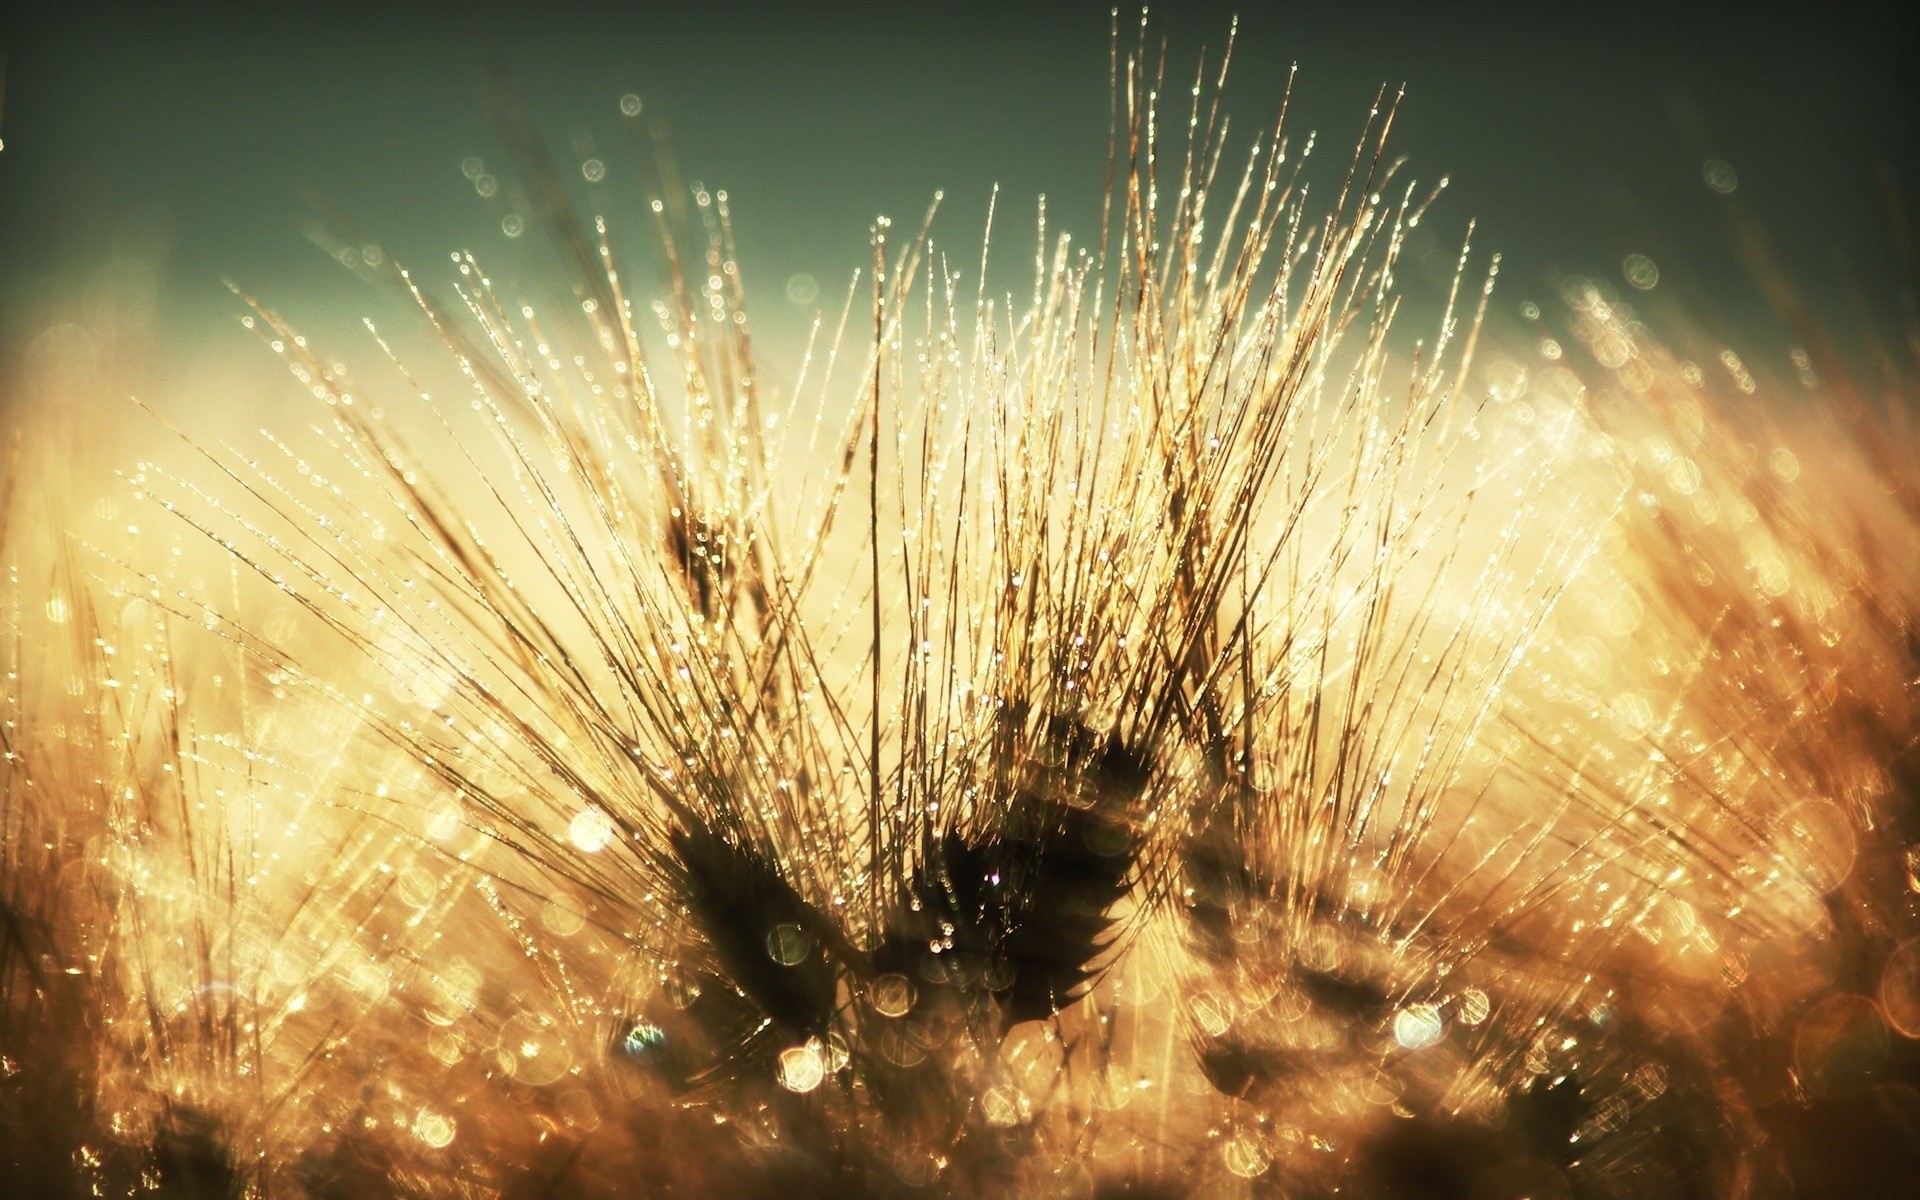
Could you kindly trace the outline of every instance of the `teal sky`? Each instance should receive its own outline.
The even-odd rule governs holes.
[[[378,300],[306,239],[314,198],[353,221],[388,253],[432,273],[456,247],[507,253],[498,219],[460,170],[467,157],[505,166],[484,102],[489,57],[497,56],[559,162],[577,165],[580,134],[607,163],[616,209],[640,217],[617,101],[634,92],[667,121],[684,174],[730,192],[759,327],[775,346],[802,324],[784,283],[806,273],[831,293],[865,257],[866,228],[877,212],[911,220],[944,188],[943,235],[976,244],[989,186],[1000,183],[1010,260],[1026,260],[1034,195],[1048,194],[1053,225],[1093,235],[1105,172],[1107,17],[1103,4],[787,5],[700,3],[328,6],[298,15],[263,6],[199,5],[168,13],[94,7],[16,17],[5,35],[6,89],[0,139],[0,405],[32,405],[64,387],[139,391],[176,406],[230,369],[236,387],[262,387],[272,367],[237,326],[228,277],[309,323],[340,326]],[[1324,168],[1341,162],[1380,83],[1409,85],[1397,139],[1417,176],[1455,182],[1435,227],[1451,231],[1478,217],[1481,245],[1506,254],[1502,296],[1517,303],[1556,270],[1614,271],[1628,252],[1647,253],[1706,318],[1764,332],[1766,318],[1735,269],[1724,211],[1700,180],[1705,157],[1726,159],[1804,290],[1831,313],[1863,300],[1887,313],[1903,280],[1883,179],[1915,180],[1916,18],[1881,12],[1760,15],[1730,7],[1681,15],[1633,2],[1557,13],[1542,5],[1495,5],[1451,13],[1393,4],[1246,6],[1228,106],[1245,133],[1270,122],[1288,66],[1299,63],[1295,130],[1318,129]],[[1179,75],[1223,37],[1233,5],[1168,5],[1160,16]],[[57,363],[78,337],[92,364],[79,379]]]

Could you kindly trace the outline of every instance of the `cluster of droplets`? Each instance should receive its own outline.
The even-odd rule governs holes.
[[[1166,83],[1144,36],[1116,65],[1115,202],[1097,244],[1038,229],[1031,301],[991,298],[919,232],[882,222],[836,328],[822,317],[787,405],[761,383],[726,194],[643,169],[664,294],[636,301],[613,219],[574,217],[569,188],[605,203],[626,180],[585,136],[562,172],[516,111],[501,116],[509,166],[460,165],[511,243],[537,228],[561,259],[528,289],[455,253],[449,306],[375,244],[318,236],[340,262],[411,300],[449,366],[430,390],[377,328],[368,332],[420,403],[389,406],[252,297],[243,320],[321,407],[316,436],[129,474],[207,542],[156,567],[117,531],[111,582],[11,595],[4,898],[10,915],[73,906],[36,960],[5,958],[0,1089],[68,1072],[81,1113],[55,1156],[98,1190],[434,1194],[668,1188],[857,1195],[1182,1193],[1666,1198],[1812,1173],[1822,1121],[1899,1131],[1920,1108],[1913,622],[1920,581],[1867,569],[1913,549],[1912,479],[1891,441],[1808,451],[1736,437],[1739,404],[1773,382],[1729,346],[1669,350],[1631,303],[1584,279],[1479,355],[1497,261],[1475,276],[1464,244],[1431,334],[1400,355],[1401,262],[1432,201],[1387,156],[1384,93],[1331,208],[1317,215],[1281,130],[1230,171],[1217,82],[1198,74],[1184,123],[1159,117]],[[1855,497],[1891,544],[1860,544],[1810,492],[1814,463],[1863,460],[1888,497]],[[74,678],[20,684],[29,631],[50,631]],[[1832,387],[1842,373],[1812,348],[1788,356],[1801,388]],[[67,998],[71,1038],[29,1063],[21,1057]],[[1636,253],[1621,279],[1650,297],[1662,273]],[[1702,176],[1722,196],[1737,180],[1717,159]]]

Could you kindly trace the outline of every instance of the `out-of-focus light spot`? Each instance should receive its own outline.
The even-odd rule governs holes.
[[[1793,1065],[1807,1092],[1816,1095],[1855,1091],[1883,1070],[1890,1047],[1887,1025],[1878,1007],[1867,997],[1850,993],[1826,997],[1801,1019],[1793,1035]]]
[[[429,1031],[427,1039],[428,1052],[436,1059],[446,1065],[451,1065],[460,1061],[465,1052],[465,1041],[457,1032],[447,1028],[436,1028]]]
[[[819,297],[819,288],[817,282],[811,275],[801,273],[790,276],[785,287],[785,293],[791,303],[802,306],[812,305]]]
[[[591,1132],[600,1126],[601,1118],[591,1097],[585,1090],[573,1089],[562,1094],[558,1099],[556,1107],[567,1127],[584,1132]]]
[[[985,1091],[981,1103],[982,1111],[989,1125],[998,1128],[1006,1128],[1017,1124],[1023,1116],[1021,1098],[1013,1088],[1005,1085],[997,1085]]]
[[[1524,366],[1513,360],[1503,358],[1494,362],[1487,370],[1487,382],[1490,393],[1496,400],[1509,401],[1518,399],[1525,393],[1529,375]]]
[[[636,94],[629,93],[620,97],[619,104],[621,113],[630,118],[636,117],[641,114],[643,106],[641,98]]]
[[[661,982],[660,997],[672,1008],[683,1011],[690,1007],[699,997],[702,989],[696,977],[685,971],[675,968],[667,973]]]
[[[403,903],[415,908],[422,908],[431,903],[438,892],[439,882],[432,874],[415,865],[407,867],[400,872],[396,884],[396,891]]]
[[[70,612],[67,602],[62,598],[56,596],[45,603],[44,610],[47,621],[55,625],[65,624],[69,618]]]
[[[837,1071],[845,1069],[851,1061],[851,1047],[843,1036],[835,1032],[827,1037],[826,1049],[830,1071]]]
[[[1817,374],[1814,372],[1810,358],[1805,349],[1795,346],[1790,351],[1790,358],[1795,367],[1797,376],[1802,385],[1810,390],[1817,387],[1819,382]]]
[[[912,1069],[924,1062],[933,1049],[933,1038],[926,1027],[914,1022],[903,1022],[882,1026],[875,1040],[875,1050],[885,1061],[903,1069]]]
[[[524,1013],[510,1019],[503,1024],[496,1046],[496,1061],[503,1073],[531,1086],[545,1086],[563,1077],[571,1068],[571,1055],[550,1018],[532,1013]]]
[[[1444,1032],[1444,1023],[1437,1008],[1430,1004],[1415,1004],[1401,1010],[1394,1018],[1394,1038],[1404,1048],[1410,1050],[1424,1049],[1438,1041]]]
[[[521,217],[514,214],[510,214],[502,218],[501,225],[502,232],[507,238],[512,239],[520,237],[524,231],[524,223]]]
[[[775,962],[784,966],[796,966],[806,959],[810,950],[810,942],[806,933],[796,924],[784,923],[775,926],[767,935],[766,946],[769,957]]]
[[[1250,1131],[1240,1131],[1222,1146],[1223,1159],[1230,1172],[1241,1178],[1252,1179],[1263,1175],[1272,1163],[1272,1154],[1258,1137]]]
[[[908,1143],[894,1152],[892,1166],[897,1177],[910,1188],[918,1189],[927,1187],[936,1179],[945,1166],[947,1160],[934,1152]]]
[[[1458,1017],[1461,1023],[1470,1026],[1477,1026],[1486,1020],[1490,1013],[1490,1000],[1486,993],[1478,989],[1470,989],[1462,993],[1459,1000]]]
[[[567,937],[579,932],[585,925],[584,909],[578,900],[568,895],[556,895],[545,902],[541,909],[540,920],[545,929],[556,936]]]
[[[582,165],[582,175],[588,182],[599,182],[604,179],[606,172],[605,164],[596,157],[585,161]]]
[[[1809,884],[1823,892],[1829,892],[1843,883],[1852,870],[1857,852],[1857,840],[1852,820],[1842,808],[1827,800],[1807,800],[1793,807],[1774,826],[1774,844],[1780,848],[1784,859],[1794,867]]]
[[[385,996],[390,988],[390,978],[376,963],[365,962],[356,965],[347,972],[346,981],[350,987],[366,1000],[375,1001]]]
[[[823,1082],[826,1072],[826,1057],[824,1049],[816,1040],[783,1050],[780,1056],[778,1072],[781,1086],[790,1091],[803,1094],[814,1090]]]
[[[586,853],[596,853],[612,842],[615,832],[614,825],[606,815],[596,810],[588,809],[576,814],[569,823],[568,837],[575,847]]]
[[[478,157],[470,156],[462,160],[461,167],[462,174],[471,181],[476,180],[484,173],[485,168],[482,160]]]
[[[458,834],[463,826],[458,809],[449,804],[438,807],[428,812],[424,821],[425,831],[430,839],[437,841],[446,841]]]
[[[1901,945],[1887,960],[1880,982],[1880,999],[1888,1022],[1903,1035],[1909,1038],[1920,1038],[1920,938],[1914,938]]]
[[[1726,369],[1737,387],[1744,393],[1751,394],[1756,390],[1756,383],[1740,358],[1731,348],[1723,348],[1718,356],[1721,363]]]
[[[441,970],[437,981],[440,991],[449,1004],[469,1009],[480,1000],[480,987],[486,983],[486,975],[464,958],[456,958]]]
[[[912,1006],[914,995],[913,985],[905,976],[897,973],[881,975],[874,983],[872,993],[872,1002],[876,1011],[887,1017],[899,1017],[905,1015]]]
[[[1791,483],[1797,480],[1801,472],[1801,466],[1796,456],[1788,447],[1780,446],[1771,451],[1768,457],[1768,465],[1773,474],[1783,482]]]
[[[497,178],[490,174],[483,174],[474,180],[474,186],[476,191],[480,196],[489,198],[497,194],[499,187]]]
[[[417,1115],[413,1124],[413,1131],[420,1141],[436,1149],[449,1145],[454,1138],[456,1127],[454,1121],[449,1116],[424,1107]]]
[[[1655,719],[1654,711],[1648,700],[1638,692],[1625,692],[1615,697],[1608,708],[1609,715],[1617,731],[1628,736],[1644,733],[1653,726]]]
[[[1196,1023],[1208,1036],[1219,1037],[1231,1026],[1233,1013],[1227,999],[1215,992],[1205,991],[1194,997],[1190,1004],[1190,1014]]]
[[[1738,176],[1733,167],[1725,161],[1717,158],[1710,158],[1702,165],[1702,177],[1707,186],[1717,193],[1724,195],[1730,194],[1738,187]]]
[[[1659,281],[1659,272],[1656,264],[1649,257],[1636,253],[1626,256],[1623,265],[1623,275],[1629,284],[1639,290],[1646,291],[1653,289]]]
[[[1667,1073],[1664,1067],[1656,1063],[1649,1063],[1637,1068],[1628,1078],[1629,1085],[1646,1099],[1652,1100],[1665,1092],[1667,1085]]]
[[[1264,757],[1256,757],[1247,769],[1247,784],[1255,793],[1267,794],[1280,784],[1280,771],[1272,762]]]

